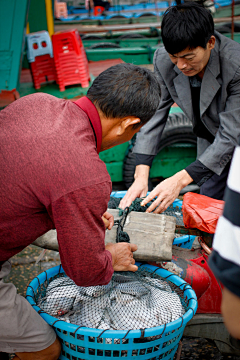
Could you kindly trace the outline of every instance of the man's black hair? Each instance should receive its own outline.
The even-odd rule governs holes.
[[[129,116],[140,118],[141,122],[135,125],[135,128],[146,123],[153,116],[156,111],[160,101],[160,86],[154,74],[150,70],[132,64],[122,63],[111,67],[101,73],[94,81],[87,93],[87,97],[93,102],[96,107],[100,109],[107,118],[123,118]]]
[[[205,49],[210,38],[214,33],[214,24],[212,16],[209,10],[198,4],[193,2],[190,2],[179,5],[173,6],[167,9],[163,16],[161,27],[161,34],[164,46],[167,52],[173,55],[182,51],[189,47],[193,49],[199,46]]]

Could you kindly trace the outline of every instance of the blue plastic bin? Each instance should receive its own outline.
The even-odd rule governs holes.
[[[61,265],[52,268],[37,276],[30,284],[27,289],[26,297],[29,302],[45,321],[54,328],[62,344],[61,360],[94,360],[119,358],[147,360],[173,359],[186,324],[191,320],[197,309],[197,299],[195,294],[190,285],[180,278],[165,270],[150,265],[137,263],[138,266],[151,273],[155,273],[166,279],[177,286],[181,290],[186,311],[184,315],[178,319],[170,323],[157,327],[152,328],[126,331],[112,330],[105,330],[82,327],[59,320],[43,312],[36,304],[37,298],[44,290],[50,281],[64,272]],[[144,342],[141,341],[144,337]]]

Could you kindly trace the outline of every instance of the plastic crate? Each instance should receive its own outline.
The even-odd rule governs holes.
[[[40,293],[46,289],[47,284],[55,277],[64,272],[61,265],[50,269],[39,275],[31,282],[27,289],[26,297],[29,302],[45,321],[54,328],[62,344],[61,360],[84,360],[121,358],[147,360],[147,359],[156,360],[162,359],[167,360],[173,359],[186,324],[191,320],[197,309],[197,299],[195,293],[189,284],[177,276],[165,270],[150,265],[137,263],[137,265],[152,273],[156,273],[174,284],[182,291],[187,308],[185,314],[177,320],[164,325],[152,328],[126,331],[114,330],[105,330],[82,327],[59,320],[43,312],[36,304],[37,298]],[[144,338],[144,343],[138,341]]]
[[[57,82],[61,91],[65,91],[65,86],[79,84],[84,88],[89,86],[90,75],[89,72],[88,63],[85,51],[80,37],[78,32],[75,28],[74,30],[64,31],[55,33],[52,37],[53,51],[57,78]]]

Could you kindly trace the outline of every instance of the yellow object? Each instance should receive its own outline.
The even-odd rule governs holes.
[[[47,22],[48,30],[50,37],[54,34],[54,24],[52,8],[52,1],[50,0],[45,0],[46,12]]]
[[[30,33],[29,22],[27,22],[26,33],[27,34],[29,34]]]

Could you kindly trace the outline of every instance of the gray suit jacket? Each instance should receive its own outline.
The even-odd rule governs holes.
[[[224,168],[231,158],[233,153],[234,148],[238,143],[238,139],[240,136],[240,45],[215,31],[216,42],[214,48],[211,52],[210,58],[203,77],[200,96],[200,111],[202,122],[215,137],[215,141],[211,144],[206,140],[198,138],[198,159],[208,168],[217,174],[220,175]],[[194,125],[194,120],[191,96],[189,77],[185,76],[171,61],[164,47],[160,47],[155,53],[153,62],[156,76],[158,77],[161,87],[161,101],[158,110],[149,122],[139,132],[134,150],[135,153],[153,155],[157,154],[162,133],[167,120],[168,114],[171,106],[175,101]]]

